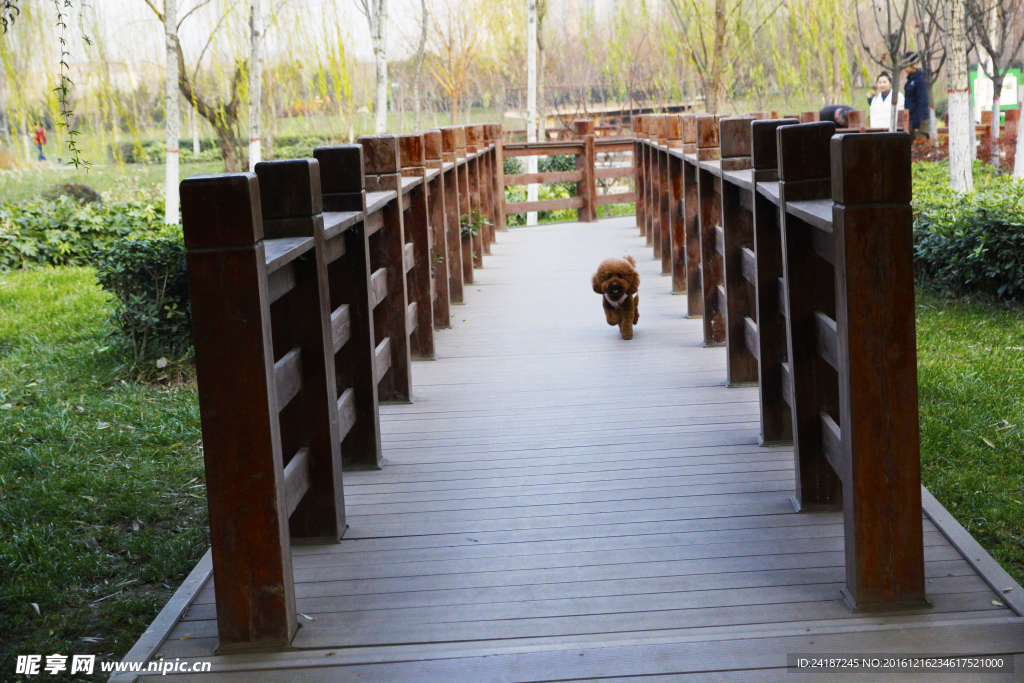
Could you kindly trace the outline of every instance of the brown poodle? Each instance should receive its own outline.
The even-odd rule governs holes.
[[[633,338],[633,327],[639,320],[638,308],[639,298],[637,294],[640,282],[640,278],[633,257],[627,256],[623,258],[609,258],[602,262],[592,279],[593,291],[603,295],[603,306],[608,325],[619,325],[621,336],[625,341]]]

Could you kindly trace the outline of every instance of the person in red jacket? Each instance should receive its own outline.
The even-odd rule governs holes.
[[[46,159],[43,153],[43,147],[47,141],[45,131],[41,124],[38,124],[34,133],[34,139],[38,149],[39,155],[39,161],[45,161]]]

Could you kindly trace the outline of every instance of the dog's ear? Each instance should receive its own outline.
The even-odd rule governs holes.
[[[633,257],[631,256],[625,256],[624,259],[626,261],[632,266],[635,268],[636,267],[636,263]]]
[[[638,273],[634,271],[635,272],[630,273],[629,276],[630,285],[628,289],[628,294],[632,295],[637,293],[639,287],[640,281],[640,277]]]
[[[592,276],[592,281],[593,291],[599,294],[603,294],[601,287],[602,279],[600,270]]]

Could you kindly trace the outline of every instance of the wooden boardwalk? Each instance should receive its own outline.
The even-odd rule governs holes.
[[[211,675],[145,675],[139,680],[260,682],[311,681],[477,682],[488,681],[950,681],[977,680],[964,672],[920,674],[802,674],[786,672],[787,653],[1016,653],[1016,673],[986,674],[977,681],[1024,681],[1024,619],[1007,606],[1021,603],[1020,587],[1006,594],[989,586],[1010,580],[929,498],[924,528],[930,610],[852,615],[839,595],[844,578],[842,513],[794,513],[792,449],[757,445],[757,388],[725,388],[725,349],[703,348],[701,320],[686,320],[686,298],[670,295],[670,284],[629,218],[513,230],[502,235],[451,321],[456,331],[438,333],[437,361],[414,364],[414,404],[381,406],[386,468],[344,474],[349,529],[340,545],[295,547],[294,566],[300,629],[289,652],[215,656],[214,587],[201,566],[132,654],[213,661]],[[629,343],[607,324],[589,278],[601,258],[625,254],[636,256],[641,273],[639,326]]]

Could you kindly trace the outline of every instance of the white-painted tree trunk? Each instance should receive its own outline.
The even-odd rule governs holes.
[[[1024,140],[1024,131],[1018,130],[1017,140],[1015,148],[1015,159],[1014,163],[1013,176],[1017,178],[1024,178],[1024,146],[1022,146],[1022,140]]]
[[[263,31],[261,9],[261,0],[251,0],[251,14],[250,18],[251,40],[249,83],[249,170],[253,171],[256,164],[261,161],[261,96],[262,72]]]
[[[165,124],[166,130],[165,155],[165,224],[177,225],[179,221],[179,151],[180,125],[179,102],[179,75],[176,45],[177,15],[176,0],[165,0],[164,19],[166,58],[165,99]]]
[[[375,57],[376,75],[375,112],[375,134],[385,134],[387,128],[388,98],[387,56],[386,32],[387,18],[387,0],[371,0],[371,37]]]
[[[191,128],[193,147],[193,154],[198,155],[201,151],[199,133],[199,125],[198,121],[199,117],[197,110],[193,107],[190,112]]]
[[[968,48],[965,23],[966,17],[966,0],[952,0],[950,23],[948,31],[949,48],[947,65],[948,75],[949,149],[951,184],[954,191],[961,193],[973,191],[973,179],[971,163],[974,152],[973,135],[974,127],[970,108],[967,64]]]
[[[528,27],[527,36],[527,66],[528,74],[527,97],[527,142],[537,142],[537,0],[527,0]],[[530,183],[527,187],[527,201],[533,202],[538,200],[538,185]],[[537,156],[527,156],[527,173],[537,173]],[[537,211],[527,212],[527,226],[533,226],[538,224],[538,215]]]

